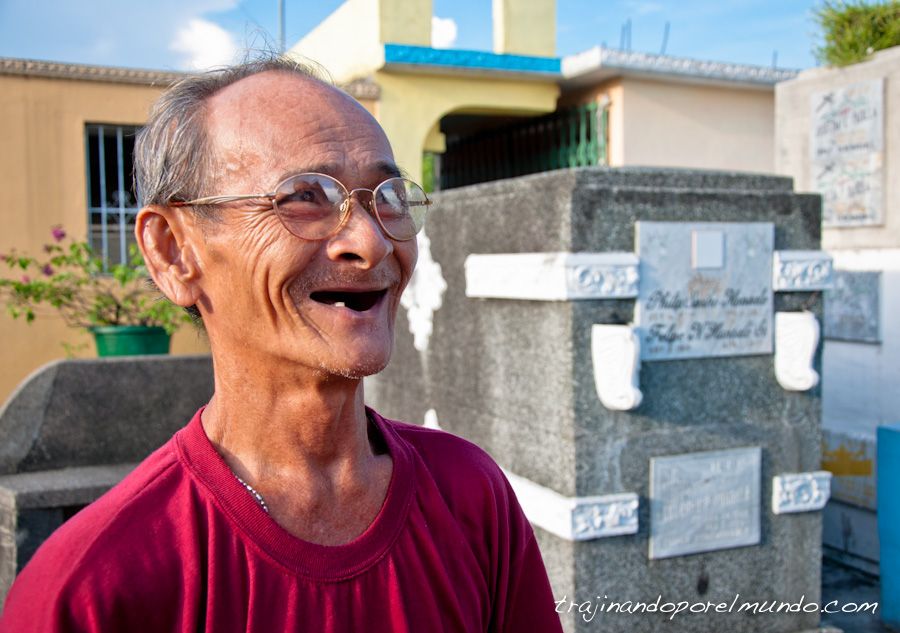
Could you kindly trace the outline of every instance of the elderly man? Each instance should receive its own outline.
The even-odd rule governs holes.
[[[560,625],[534,535],[501,471],[482,450],[449,434],[387,420],[364,406],[362,378],[384,369],[391,355],[397,306],[417,260],[416,240],[430,202],[420,187],[400,175],[384,132],[360,104],[292,63],[273,58],[183,80],[161,98],[136,144],[137,182],[146,205],[137,217],[136,235],[152,278],[170,300],[202,316],[214,360],[215,394],[191,421],[113,490],[68,522],[44,544],[11,588],[0,629],[4,631],[202,631],[313,632],[560,631]]]

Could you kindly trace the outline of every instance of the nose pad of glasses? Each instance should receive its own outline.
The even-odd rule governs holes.
[[[350,195],[341,203],[341,214],[346,219],[350,212],[350,206],[355,195],[358,203],[366,213],[376,220],[376,223],[380,223],[374,208],[374,196],[370,190],[362,189],[357,189],[350,192]],[[359,192],[365,192],[369,194],[368,199],[363,198]]]
[[[345,198],[340,206],[340,221],[339,230],[347,224],[352,213],[352,202],[355,194],[358,194],[359,191],[369,191],[367,190],[354,190],[349,197]],[[379,219],[374,211],[374,200],[372,197],[367,202],[357,195],[357,202],[362,208],[363,213],[369,216],[381,231],[384,230]]]

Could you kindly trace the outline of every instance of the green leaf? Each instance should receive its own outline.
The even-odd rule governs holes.
[[[87,242],[66,240],[58,244],[50,244],[42,249],[41,260],[16,252],[8,252],[4,259],[10,272],[7,277],[0,274],[0,299],[5,303],[7,311],[13,318],[23,317],[30,323],[46,308],[57,311],[69,325],[79,327],[94,325],[160,325],[171,333],[190,320],[183,310],[164,299],[153,285],[148,283],[147,271],[139,248],[135,245],[129,245],[127,262],[105,267],[103,262]],[[48,265],[53,269],[50,275],[43,274]]]
[[[821,31],[823,44],[814,50],[814,55],[819,62],[835,66],[844,66],[862,61],[876,51],[900,45],[900,0],[892,0],[885,2],[877,2],[834,0],[825,0],[821,6],[814,10],[814,17]]]

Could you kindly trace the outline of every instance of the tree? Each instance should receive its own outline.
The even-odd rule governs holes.
[[[885,2],[876,2],[836,0],[825,0],[822,6],[815,10],[814,16],[822,32],[823,45],[814,50],[814,55],[820,63],[836,66],[844,66],[859,62],[876,51],[900,45],[900,0],[889,0]]]

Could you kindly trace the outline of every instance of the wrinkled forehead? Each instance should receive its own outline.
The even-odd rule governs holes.
[[[271,184],[272,174],[311,169],[323,165],[330,165],[336,176],[360,177],[371,168],[393,162],[393,155],[386,135],[370,113],[348,95],[315,79],[280,71],[271,71],[251,76],[227,87],[209,99],[206,109],[205,125],[218,173],[233,177],[239,174],[258,184]]]

